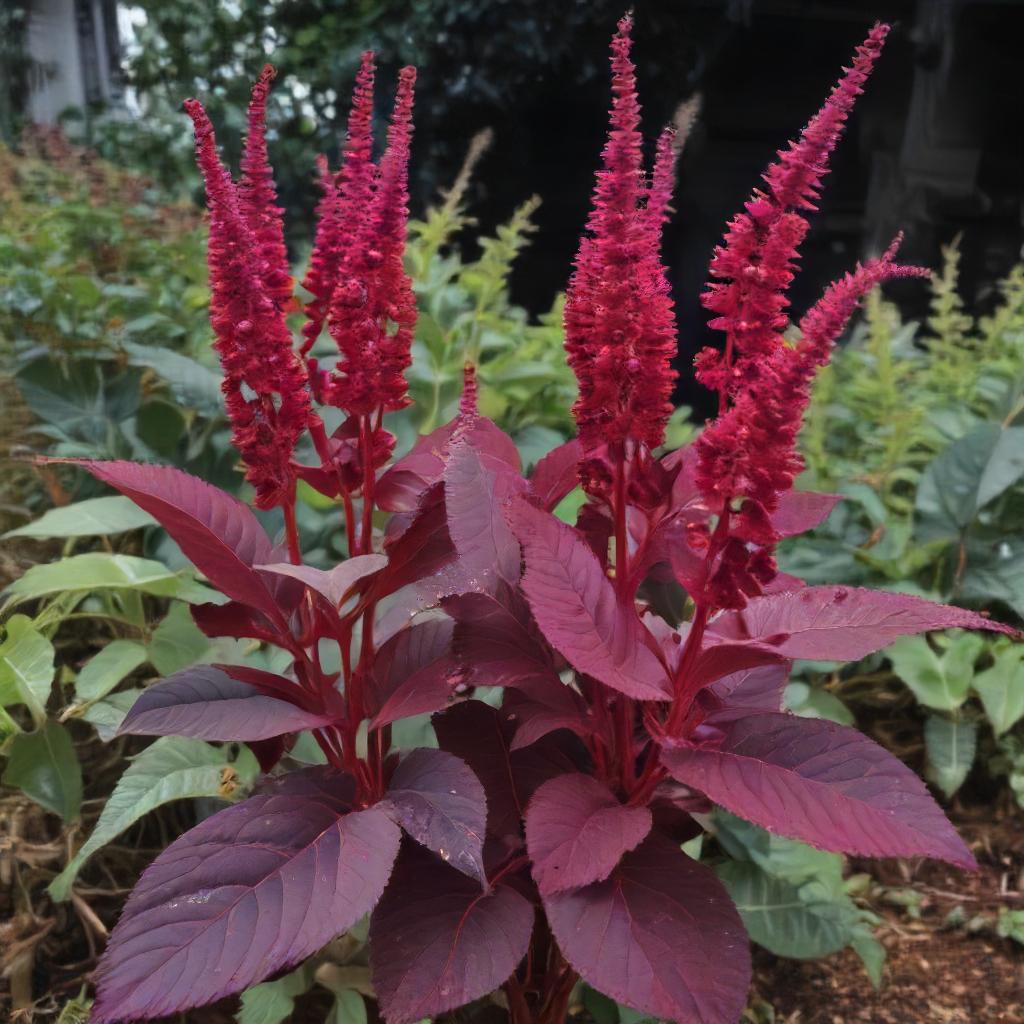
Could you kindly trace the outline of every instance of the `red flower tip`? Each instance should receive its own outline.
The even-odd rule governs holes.
[[[303,287],[315,296],[305,309],[307,321],[303,328],[302,354],[307,354],[317,339],[328,316],[331,302],[345,254],[355,246],[372,203],[376,169],[372,160],[374,85],[375,67],[373,51],[362,53],[360,66],[356,75],[341,168],[336,177],[329,174],[326,158],[320,164],[322,197],[316,211],[317,225],[313,249]]]
[[[240,208],[253,234],[256,245],[257,272],[263,280],[268,294],[283,308],[290,303],[293,291],[283,227],[283,211],[277,204],[277,194],[269,161],[266,140],[266,105],[271,84],[276,75],[275,69],[267,63],[253,87],[248,114],[248,129],[241,162],[242,173],[239,187]]]
[[[246,477],[256,490],[256,504],[265,509],[287,501],[295,485],[291,456],[297,441],[312,419],[304,371],[294,352],[278,286],[265,273],[263,221],[249,219],[243,209],[243,198],[218,156],[214,131],[205,110],[197,100],[187,100],[184,107],[194,123],[197,161],[205,182],[210,220],[208,255],[211,290],[210,317],[224,374],[223,390],[227,413],[233,429],[232,440],[246,466]],[[256,208],[251,205],[259,175],[250,170],[249,212]],[[262,125],[258,108],[253,124]]]
[[[602,153],[602,167],[597,173],[592,208],[567,293],[564,318],[568,359],[579,383],[579,396],[574,409],[580,440],[589,452],[606,443],[621,443],[629,439],[653,448],[662,443],[666,423],[672,411],[671,394],[676,375],[670,365],[677,346],[673,306],[660,257],[660,233],[672,187],[674,156],[669,135],[662,135],[652,181],[647,188],[643,170],[634,66],[630,57],[632,19],[627,15],[621,20],[611,46],[612,90],[613,96],[608,137]]]
[[[787,290],[794,276],[799,247],[809,225],[800,211],[813,209],[829,156],[839,139],[851,109],[877,59],[890,27],[878,22],[855,52],[854,58],[821,109],[763,176],[768,191],[756,190],[742,212],[730,223],[722,245],[716,249],[709,268],[713,280],[701,300],[716,315],[709,325],[727,334],[725,352],[718,360],[705,353],[698,368],[698,380],[719,393],[722,404],[748,373],[742,368],[733,375],[732,362],[757,361],[772,354],[782,343],[781,332],[786,328]]]
[[[373,183],[371,201],[363,206],[358,235],[345,249],[330,309],[328,326],[342,356],[327,392],[327,400],[354,415],[365,415],[380,409],[393,412],[409,404],[404,373],[411,361],[410,351],[416,320],[416,307],[411,280],[403,267],[408,211],[408,165],[412,135],[412,115],[416,69],[407,66],[401,70],[386,148]],[[344,177],[341,185],[343,214],[350,207]]]

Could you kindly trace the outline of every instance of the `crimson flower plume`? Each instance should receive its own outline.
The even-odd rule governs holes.
[[[410,66],[402,69],[386,146],[357,236],[340,261],[339,278],[331,300],[328,328],[342,356],[325,390],[325,401],[357,416],[399,410],[409,403],[404,373],[411,361],[410,351],[416,320],[416,308],[411,281],[403,267],[408,211],[408,164],[412,134],[412,111],[416,71]],[[351,179],[352,195],[365,184],[360,177]],[[344,177],[341,186],[343,202],[347,193]]]
[[[662,136],[651,184],[643,169],[634,65],[630,58],[632,21],[628,15],[621,20],[612,43],[612,103],[609,131],[595,185],[592,208],[567,293],[564,321],[568,360],[579,382],[579,396],[574,408],[580,442],[587,451],[630,439],[654,448],[663,442],[666,423],[672,411],[671,396],[676,374],[670,363],[676,349],[676,330],[672,302],[660,255],[660,234],[672,185],[674,155],[670,134]]]
[[[211,290],[210,315],[224,376],[222,388],[234,443],[246,467],[246,477],[255,489],[257,506],[266,509],[289,501],[295,484],[291,458],[296,443],[312,418],[304,369],[294,352],[284,310],[283,282],[278,278],[277,227],[281,214],[274,204],[274,192],[262,142],[262,113],[269,76],[266,71],[256,85],[242,188],[237,187],[218,155],[213,127],[200,101],[189,99],[184,106],[194,124],[197,161],[205,183],[210,221],[208,256]]]

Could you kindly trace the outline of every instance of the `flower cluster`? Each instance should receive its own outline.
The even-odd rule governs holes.
[[[184,105],[194,124],[197,160],[205,182],[210,218],[208,258],[211,286],[211,320],[224,373],[223,389],[227,413],[233,429],[232,439],[246,467],[246,477],[256,490],[256,504],[265,509],[289,502],[293,493],[295,477],[291,459],[297,440],[313,419],[303,366],[294,352],[285,316],[292,291],[274,185],[266,156],[264,127],[267,92],[274,70],[265,68],[253,91],[241,181],[236,184],[218,156],[213,127],[200,101],[190,98]]]
[[[829,156],[887,34],[888,26],[876,25],[820,112],[764,175],[767,191],[758,190],[733,222],[711,262],[713,281],[702,300],[717,316],[710,324],[726,333],[725,351],[706,349],[697,357],[698,379],[720,394],[720,415],[698,439],[697,483],[709,509],[725,520],[724,528],[704,540],[716,563],[710,582],[709,598],[717,607],[736,608],[763,591],[776,575],[772,549],[779,538],[770,518],[803,466],[795,444],[815,373],[827,363],[834,343],[865,293],[882,282],[899,276],[927,276],[927,271],[894,263],[899,237],[882,257],[869,261],[833,284],[800,322],[802,341],[791,347],[782,335],[787,325],[787,292],[808,222],[798,210],[811,210]]]
[[[669,288],[660,259],[660,236],[673,183],[675,153],[670,129],[661,136],[651,180],[644,173],[634,66],[630,58],[632,20],[627,16],[620,21],[612,46],[613,98],[608,139],[603,151],[586,234],[582,239],[567,293],[564,318],[567,358],[579,381],[579,397],[574,407],[580,441],[588,452],[606,443],[618,444],[630,439],[652,448],[661,444],[672,408],[671,397],[676,374],[670,364],[676,349],[676,330]]]
[[[343,167],[334,185],[336,196],[325,200],[328,214],[333,220],[324,232],[327,251],[338,267],[333,289],[318,283],[314,293],[328,308],[328,329],[342,355],[334,372],[321,383],[323,400],[357,417],[402,409],[408,402],[404,373],[410,362],[410,350],[416,319],[416,306],[411,281],[403,266],[408,210],[408,164],[411,140],[415,68],[402,68],[385,151],[377,168],[372,161],[372,59],[366,55],[359,73]]]

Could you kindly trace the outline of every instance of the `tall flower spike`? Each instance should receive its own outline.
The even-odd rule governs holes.
[[[724,354],[710,347],[701,352],[697,361],[697,376],[707,387],[718,391],[723,408],[733,391],[758,372],[758,364],[781,344],[781,332],[786,327],[787,289],[793,279],[799,246],[809,226],[798,210],[813,210],[821,180],[828,170],[827,160],[838,141],[849,114],[883,46],[890,27],[878,22],[856,51],[851,67],[846,70],[819,112],[763,176],[768,191],[756,190],[742,212],[730,223],[723,244],[716,249],[709,268],[713,280],[701,300],[716,316],[709,325],[727,334]]]
[[[828,363],[835,343],[863,296],[876,286],[895,277],[929,277],[926,269],[897,265],[894,261],[900,239],[899,235],[882,257],[860,265],[830,286],[800,322],[802,338],[796,346],[781,345],[762,365],[760,372],[747,389],[736,395],[734,404],[698,437],[697,483],[709,504],[717,509],[739,506],[732,523],[730,548],[713,582],[718,607],[740,607],[774,575],[771,553],[778,538],[771,525],[770,514],[778,507],[779,495],[789,489],[803,465],[797,450],[797,439],[817,369]],[[747,549],[746,542],[759,546],[754,550]]]
[[[329,329],[341,353],[338,369],[327,390],[327,401],[355,415],[398,410],[409,404],[404,373],[411,361],[410,352],[416,320],[416,306],[411,281],[403,266],[408,214],[408,165],[412,134],[412,114],[416,69],[407,66],[401,70],[393,115],[389,126],[387,147],[381,161],[368,212],[356,241],[344,254],[339,281],[331,303]]]
[[[667,135],[660,146],[653,189],[647,189],[643,170],[634,66],[630,58],[632,21],[628,15],[621,20],[612,43],[612,105],[608,138],[602,153],[602,169],[597,172],[592,208],[567,292],[564,319],[568,360],[579,382],[579,396],[574,408],[580,441],[590,451],[607,442],[620,443],[630,439],[653,448],[663,442],[665,426],[672,410],[671,393],[676,374],[670,366],[676,347],[673,307],[660,257],[660,232],[671,187],[672,154]]]
[[[291,458],[297,439],[309,423],[312,415],[305,386],[305,373],[293,350],[283,310],[258,272],[257,239],[242,211],[238,190],[218,157],[214,130],[204,109],[197,100],[187,100],[184,107],[194,123],[197,161],[205,182],[210,220],[208,255],[211,290],[210,317],[224,374],[222,387],[228,417],[232,426],[232,440],[246,466],[246,477],[256,490],[256,504],[267,509],[289,500],[295,482]]]
[[[342,150],[342,167],[336,176],[328,175],[326,159],[320,159],[322,198],[317,210],[317,230],[309,267],[302,286],[315,297],[305,308],[307,322],[303,328],[302,354],[307,354],[317,339],[328,316],[331,301],[344,254],[355,245],[370,209],[374,186],[375,168],[372,158],[373,138],[373,97],[375,68],[373,51],[365,51],[362,56],[354,87],[345,143]]]
[[[263,281],[267,292],[282,309],[292,302],[293,288],[283,230],[283,211],[277,204],[277,194],[266,146],[266,106],[271,83],[276,75],[275,69],[268,63],[263,69],[253,88],[248,113],[248,129],[241,161],[241,178],[238,191],[241,211],[253,235],[259,274]]]

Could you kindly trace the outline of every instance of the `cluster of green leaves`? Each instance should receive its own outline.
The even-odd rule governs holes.
[[[958,288],[959,253],[955,242],[944,250],[944,264],[932,281],[931,315],[924,326],[902,322],[895,308],[875,292],[868,301],[864,323],[820,379],[803,439],[809,488],[837,491],[845,498],[811,540],[789,547],[784,566],[812,583],[834,580],[916,593],[939,600],[985,608],[1002,619],[1024,618],[1024,282],[1024,266],[1017,266],[1001,284],[994,313],[977,321],[966,313]],[[960,788],[979,754],[1012,774],[1020,738],[1011,731],[1024,716],[1024,649],[1007,641],[954,634],[944,638],[907,638],[849,672],[846,679],[885,678],[885,661],[926,711],[923,731],[929,778],[950,797]],[[817,691],[834,702],[834,693]]]
[[[190,570],[175,571],[160,561],[129,553],[138,530],[152,521],[126,499],[119,496],[90,499],[54,510],[4,538],[60,539],[64,544],[64,558],[34,565],[4,590],[0,647],[0,754],[7,758],[2,780],[70,824],[81,818],[83,782],[80,753],[95,737],[109,744],[144,682],[201,661],[250,659],[254,653],[235,641],[209,641],[191,621],[188,604],[222,599],[196,580]],[[50,887],[54,898],[67,899],[75,876],[86,858],[160,804],[176,799],[201,796],[228,798],[240,794],[256,779],[257,765],[249,750],[174,738],[158,741],[133,760],[111,794],[102,793],[103,809],[91,837]],[[98,550],[91,537],[103,533],[106,541]],[[83,623],[89,639],[83,643]]]

